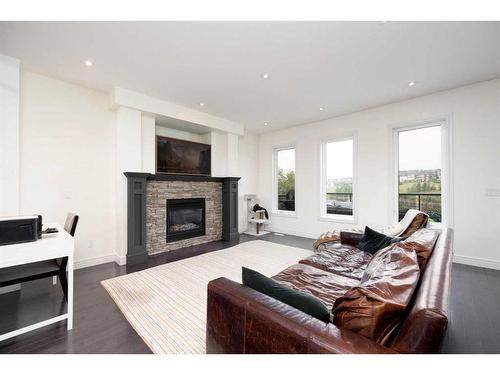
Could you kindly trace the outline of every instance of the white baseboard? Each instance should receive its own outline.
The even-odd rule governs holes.
[[[463,264],[468,265],[485,268],[500,270],[500,261],[493,260],[489,259],[474,257],[467,256],[454,254],[453,261],[455,263]]]
[[[318,234],[308,233],[309,232],[296,231],[285,229],[276,228],[271,226],[265,227],[268,231],[286,234],[287,235],[291,235],[303,237],[312,239],[316,239],[318,238]]]
[[[115,253],[114,260],[118,265],[123,266],[121,265],[126,265],[126,256],[123,256],[116,254]]]
[[[116,262],[118,263],[116,259],[116,254],[110,254],[108,255],[91,258],[75,261],[74,266],[74,270],[79,269],[97,265],[112,262]]]

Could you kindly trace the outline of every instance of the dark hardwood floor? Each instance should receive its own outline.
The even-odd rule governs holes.
[[[117,266],[114,262],[75,271],[74,320],[74,329],[68,332],[64,322],[55,324],[0,342],[0,353],[152,353],[129,324],[118,308],[101,285],[100,281],[180,259],[230,247],[236,243],[214,242],[170,252],[151,257],[148,264],[133,267]],[[453,264],[450,306],[450,324],[443,348],[443,353],[500,353],[500,327],[494,320],[500,308],[500,271]],[[24,284],[21,291],[0,295],[0,334],[58,314],[66,308],[60,285],[53,286],[50,278]],[[296,236],[269,234],[257,239],[303,248],[311,249],[312,240]],[[242,234],[239,242],[251,241],[258,238]]]

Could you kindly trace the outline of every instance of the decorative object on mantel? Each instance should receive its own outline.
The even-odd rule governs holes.
[[[261,230],[261,226],[269,222],[269,216],[266,209],[260,206],[257,199],[256,195],[250,194],[243,197],[247,201],[248,223],[255,224],[255,230],[250,228],[246,231],[244,233],[255,236],[261,236],[269,233],[270,232]]]
[[[204,186],[204,183],[220,183],[220,189],[222,196],[218,199],[222,200],[222,209],[219,202],[218,216],[222,223],[218,222],[220,231],[218,236],[208,237],[196,237],[202,239],[196,243],[208,242],[221,239],[225,241],[234,241],[239,238],[238,227],[238,181],[241,177],[215,177],[200,175],[162,174],[155,174],[136,172],[123,172],[127,179],[127,264],[137,264],[148,260],[147,244],[149,240],[147,234],[147,187],[148,182],[157,184],[162,182],[176,184],[183,182]],[[171,250],[166,240],[166,224],[165,226],[165,240],[158,246],[165,246],[164,251]],[[180,241],[175,246],[180,247],[196,244],[192,242],[185,245]],[[187,186],[187,190],[181,189],[185,192],[191,192]]]

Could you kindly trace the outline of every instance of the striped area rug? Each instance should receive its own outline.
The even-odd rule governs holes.
[[[101,282],[133,327],[153,352],[166,354],[181,353],[205,353],[207,286],[208,281],[224,276],[241,283],[241,267],[245,266],[256,270],[268,276],[272,276],[287,267],[312,254],[312,251],[277,244],[260,240],[242,243],[230,248],[205,254],[118,277]]]

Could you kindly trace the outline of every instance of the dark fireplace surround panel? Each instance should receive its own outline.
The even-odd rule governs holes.
[[[127,179],[127,264],[134,264],[147,261],[149,254],[176,249],[198,243],[220,240],[227,241],[235,240],[239,237],[238,228],[238,183],[239,177],[217,177],[190,175],[156,174],[133,172],[124,172]],[[155,187],[162,186],[184,186],[182,193],[172,196],[168,194],[158,195],[156,191],[150,191]],[[151,225],[162,225],[161,229],[165,232],[161,237],[161,241],[151,234]],[[194,185],[203,191],[207,190],[206,197],[195,196],[189,187]],[[156,224],[151,223],[151,211],[148,216],[148,209],[153,211],[156,216]],[[222,218],[222,223],[214,223],[214,217]],[[190,206],[199,211],[183,211]],[[220,186],[220,190],[214,191],[213,186]],[[173,208],[174,213],[170,213],[169,205]],[[198,217],[202,206],[202,218]],[[216,202],[222,200],[221,208]],[[169,223],[175,225],[169,229]],[[152,202],[147,200],[157,200]],[[179,223],[175,222],[179,218]],[[174,215],[177,210],[177,216]]]

